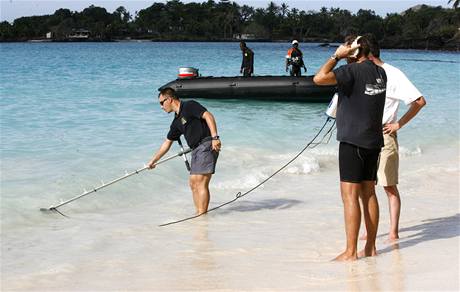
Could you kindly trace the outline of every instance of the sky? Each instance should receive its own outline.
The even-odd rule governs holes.
[[[155,2],[167,2],[163,0],[157,0],[147,1],[143,0],[107,1],[93,0],[95,1],[81,0],[57,0],[53,1],[45,0],[37,0],[33,1],[27,0],[0,0],[0,21],[7,21],[12,22],[17,18],[27,16],[53,14],[58,8],[67,8],[73,11],[81,11],[93,4],[93,5],[106,8],[108,12],[112,13],[118,6],[123,6],[134,15],[136,11],[147,8]],[[376,14],[384,16],[388,13],[399,13],[419,4],[425,4],[435,6],[452,7],[447,4],[448,0],[387,0],[383,1],[377,0],[363,0],[359,1],[353,0],[326,0],[320,1],[302,0],[271,0],[277,4],[286,3],[289,7],[307,11],[309,10],[318,11],[323,7],[329,8],[331,7],[345,9],[355,13],[360,9],[369,9],[374,10]],[[266,8],[270,0],[232,0],[241,6],[245,4],[257,8]],[[194,2],[204,2],[204,0],[182,0],[183,3]]]

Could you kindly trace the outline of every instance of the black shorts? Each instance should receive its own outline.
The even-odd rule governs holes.
[[[290,76],[294,76],[299,77],[301,76],[301,68],[300,66],[292,65],[291,67]]]
[[[381,149],[368,149],[343,142],[340,142],[339,151],[339,161],[340,181],[354,183],[359,183],[363,181],[376,181],[376,176],[379,156]]]
[[[243,70],[243,76],[246,77],[247,77],[251,76],[253,72],[252,71],[251,67],[244,67]]]

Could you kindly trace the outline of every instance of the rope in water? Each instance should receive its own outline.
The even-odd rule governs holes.
[[[313,138],[313,139],[309,141],[303,149],[290,160],[280,168],[268,177],[258,184],[249,190],[244,193],[238,192],[235,196],[235,198],[227,202],[221,204],[210,209],[206,212],[185,218],[178,220],[166,223],[159,225],[161,227],[180,223],[186,221],[194,219],[211,212],[234,202],[240,198],[245,196],[255,190],[261,186],[285,168],[294,161],[305,151],[310,147],[311,149],[322,143],[326,136],[330,134],[329,138],[328,138],[326,143],[328,142],[332,134],[335,123],[335,119],[332,125],[319,142],[315,143],[314,142],[324,129],[329,121],[332,119],[328,117],[326,121],[321,128]]]

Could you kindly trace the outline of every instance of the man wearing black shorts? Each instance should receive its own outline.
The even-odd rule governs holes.
[[[382,119],[385,100],[387,78],[384,70],[368,59],[370,48],[368,39],[364,37],[358,37],[352,45],[348,44],[341,45],[314,77],[314,82],[319,85],[337,85],[339,97],[336,117],[337,125],[337,140],[340,141],[339,154],[340,187],[344,210],[346,236],[347,242],[345,251],[334,259],[337,260],[356,260],[358,256],[357,245],[361,216],[359,197],[362,201],[364,217],[368,235],[366,245],[363,252],[364,256],[376,256],[375,238],[376,239],[379,216],[379,210],[377,198],[375,192],[375,184],[378,158],[383,142],[381,119]],[[356,60],[334,70],[333,69],[340,59],[352,57]]]
[[[192,100],[188,101],[182,101],[176,96],[175,91],[171,88],[166,88],[161,90],[158,96],[160,105],[166,113],[174,112],[175,116],[166,139],[148,164],[149,168],[154,168],[156,163],[162,156],[168,152],[173,142],[178,140],[183,134],[189,147],[193,149],[192,154],[190,176],[189,181],[197,214],[207,213],[210,198],[209,187],[209,183],[214,172],[219,152],[221,148],[221,143],[217,131],[216,123],[214,117],[207,109],[197,102]]]

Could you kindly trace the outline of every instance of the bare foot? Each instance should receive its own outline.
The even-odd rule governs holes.
[[[390,247],[394,250],[400,249],[399,248],[399,244],[396,240],[396,242],[392,243]]]
[[[358,259],[357,255],[355,254],[357,253],[353,254],[348,253],[345,251],[334,259],[332,260],[335,261],[354,261]]]
[[[367,233],[363,233],[359,238],[359,240],[367,240]]]
[[[398,241],[399,239],[399,235],[397,234],[389,234],[388,239],[384,242],[387,243],[394,243]]]
[[[377,252],[375,246],[372,248],[366,248],[357,253],[359,258],[363,257],[367,257],[376,256],[377,254]]]

